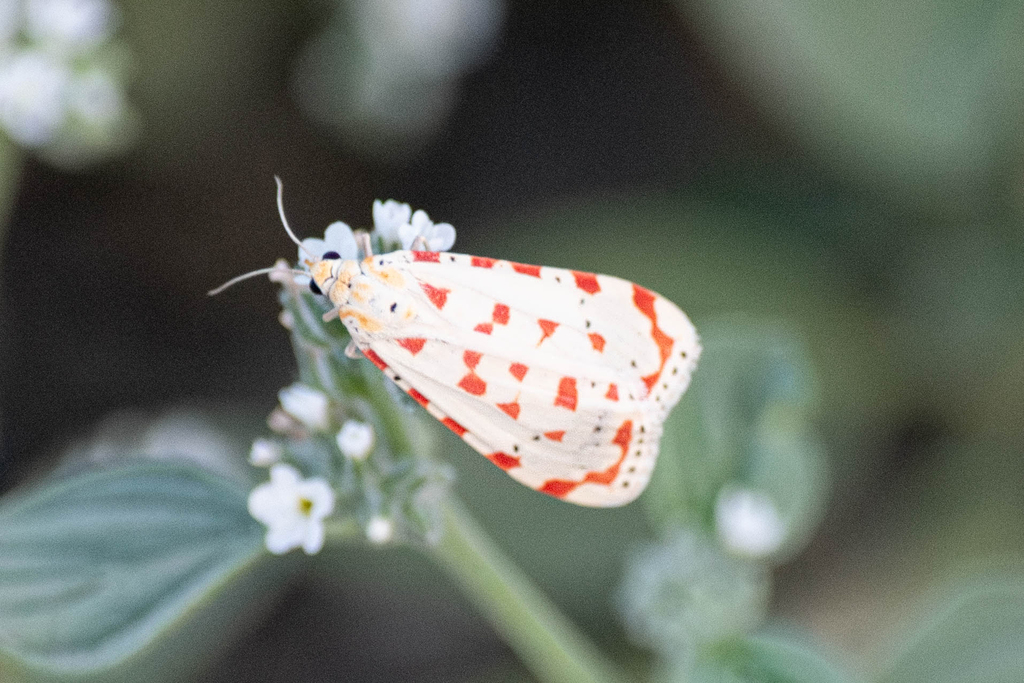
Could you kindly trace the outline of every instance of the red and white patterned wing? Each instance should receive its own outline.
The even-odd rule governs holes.
[[[426,409],[478,451],[524,485],[570,502],[596,507],[615,506],[630,502],[644,489],[654,467],[664,419],[685,390],[701,350],[695,330],[683,312],[671,302],[639,286],[616,277],[447,253],[401,251],[374,258],[406,275],[405,293],[413,299],[418,318],[396,336],[388,330],[371,334],[352,333],[362,351]]]

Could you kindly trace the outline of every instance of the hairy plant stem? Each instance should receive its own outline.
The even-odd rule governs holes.
[[[434,556],[462,588],[468,597],[538,679],[544,683],[611,683],[626,680],[615,668],[499,548],[456,498],[452,495],[443,506],[443,532],[439,541],[432,548]]]

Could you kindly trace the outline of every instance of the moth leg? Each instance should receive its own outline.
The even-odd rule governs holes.
[[[347,357],[353,359],[357,359],[363,356],[362,355],[357,346],[354,340],[350,340],[346,346],[344,352]]]
[[[359,247],[363,253],[364,259],[373,256],[373,252],[372,245],[369,233],[365,231],[354,231],[354,236]]]
[[[326,312],[322,315],[322,319],[325,323],[339,317],[339,308],[332,308]]]
[[[429,246],[426,238],[419,234],[414,240],[412,244],[412,250],[419,251],[429,251]]]

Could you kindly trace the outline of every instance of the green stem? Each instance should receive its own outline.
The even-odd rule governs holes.
[[[471,600],[539,680],[545,683],[610,683],[624,680],[623,676],[530,581],[502,552],[454,496],[443,508],[443,533],[441,539],[432,549],[435,556],[460,585]]]

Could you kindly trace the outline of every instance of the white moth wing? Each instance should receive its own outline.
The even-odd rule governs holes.
[[[592,506],[625,505],[642,492],[654,467],[664,417],[684,392],[700,352],[696,332],[686,316],[673,303],[634,284],[616,277],[453,254],[397,252],[374,258],[380,266],[393,265],[408,280],[402,290],[413,302],[417,318],[394,334],[390,327],[371,335],[353,333],[358,345],[373,352],[377,363],[432,414],[462,436],[465,441],[523,484],[574,503]]]

